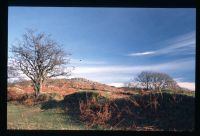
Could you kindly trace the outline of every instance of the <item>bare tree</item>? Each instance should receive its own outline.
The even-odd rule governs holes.
[[[60,76],[69,76],[71,72],[65,69],[64,70],[64,66],[69,63],[70,59],[68,58],[70,54],[65,53],[61,48],[59,44],[50,38],[50,36],[45,34],[46,33],[35,33],[37,32],[30,29],[28,29],[26,33],[23,35],[22,40],[19,40],[17,44],[13,45],[12,44],[11,51],[13,55],[11,61],[12,68],[16,71],[20,71],[28,77],[32,82],[34,89],[36,98],[38,96],[41,90],[42,85],[44,81],[50,78]]]
[[[146,88],[148,90],[150,89],[157,90],[161,91],[161,89],[168,88],[173,89],[179,86],[177,85],[176,81],[174,81],[172,77],[171,77],[167,74],[159,72],[144,71],[142,72],[138,75],[139,76],[135,78],[135,81],[139,83],[138,84],[142,87]]]
[[[138,77],[135,78],[135,81],[139,82],[139,84],[143,87],[147,89],[145,90],[149,90],[151,77],[152,76],[151,72],[145,71],[141,72],[138,76]]]
[[[12,66],[7,66],[7,72],[8,70],[7,78],[10,79],[14,78],[18,76],[18,74],[19,73],[15,72],[15,68]]]
[[[160,90],[165,88],[174,89],[176,88],[174,87],[178,87],[178,86],[175,80],[172,80],[174,79],[167,74],[165,73],[154,72],[153,74],[152,72],[152,76],[151,83],[153,87],[153,89]]]

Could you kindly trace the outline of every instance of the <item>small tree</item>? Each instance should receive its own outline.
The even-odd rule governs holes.
[[[46,79],[59,76],[69,76],[71,72],[65,69],[64,70],[64,66],[69,63],[70,59],[67,57],[71,54],[66,54],[61,48],[59,44],[50,38],[50,36],[45,34],[46,33],[36,33],[35,31],[31,30],[27,30],[27,31],[23,36],[22,40],[19,40],[17,44],[16,44],[11,47],[12,59],[10,60],[10,64],[15,71],[20,71],[28,77],[32,82],[34,89],[36,98],[39,94],[43,83]]]

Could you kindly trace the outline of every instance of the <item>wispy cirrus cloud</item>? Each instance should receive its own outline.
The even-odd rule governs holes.
[[[89,74],[106,73],[136,73],[147,70],[156,71],[174,70],[178,70],[177,69],[181,70],[186,69],[190,69],[194,67],[190,67],[196,64],[194,59],[180,59],[175,61],[163,63],[157,64],[147,65],[129,66],[120,66],[122,65],[116,66],[102,66],[94,67],[96,66],[86,67],[78,67],[72,72],[75,74]]]
[[[104,83],[108,83],[119,82],[125,82],[129,81],[133,78],[132,76],[134,75],[130,74],[132,75],[123,75],[125,74],[121,75],[114,74],[110,73],[112,74],[104,73],[106,74],[102,73],[90,74],[91,73],[86,74],[81,73],[77,74],[73,74],[69,77],[71,78],[75,78],[74,77],[78,78],[79,77],[83,77],[93,81]]]
[[[155,54],[155,51],[147,51],[147,52],[133,53],[129,54],[129,56],[142,56]]]
[[[191,32],[184,35],[176,37],[177,38],[169,39],[170,40],[163,42],[165,43],[160,43],[166,45],[166,47],[164,48],[159,49],[155,50],[146,51],[142,52],[134,52],[127,55],[129,56],[139,56],[162,55],[167,55],[165,54],[172,55],[177,55],[181,53],[182,54],[194,54],[195,52],[195,43],[196,45],[195,36],[195,32]]]

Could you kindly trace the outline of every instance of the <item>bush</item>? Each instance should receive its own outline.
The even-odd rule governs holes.
[[[94,97],[94,98],[87,101],[81,101],[79,105],[80,111],[80,119],[87,124],[88,127],[95,127],[100,126],[104,128],[107,128],[127,130],[130,128],[132,130],[174,130],[174,129],[179,130],[192,130],[194,127],[194,116],[192,116],[194,112],[194,98],[184,95],[178,94],[174,94],[164,93],[162,98],[160,94],[138,95],[133,95],[128,98],[124,99],[124,98],[112,100],[108,100],[104,103],[98,103],[98,97]],[[153,126],[153,128],[150,127]]]
[[[106,128],[107,124],[107,123],[110,119],[112,114],[111,113],[110,108],[110,104],[108,103],[100,104],[96,101],[98,100],[94,98],[95,99],[90,100],[86,102],[81,101],[80,104],[80,119],[85,122],[86,122],[86,123],[88,127],[92,127],[100,125],[101,126],[105,126]]]
[[[10,101],[15,101],[15,102],[30,106],[43,102],[45,102],[51,100],[62,100],[64,99],[62,95],[55,93],[44,93],[40,94],[36,99],[34,93],[28,94],[27,93],[23,94],[18,94],[14,91],[8,91],[7,100]]]

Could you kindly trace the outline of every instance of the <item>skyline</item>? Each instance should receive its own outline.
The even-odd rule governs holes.
[[[177,9],[143,8],[62,8],[47,8],[31,7],[27,8],[23,7],[9,7],[8,32],[8,48],[18,38],[24,33],[26,28],[32,28],[36,29],[40,32],[44,32],[52,35],[51,37],[61,44],[63,44],[64,50],[71,53],[71,62],[70,66],[75,66],[75,70],[72,71],[72,77],[82,77],[99,82],[111,85],[119,86],[130,81],[142,71],[149,70],[167,73],[175,79],[180,85],[194,90],[195,82],[195,63],[196,33],[196,19],[195,9],[185,9],[181,8]]]

